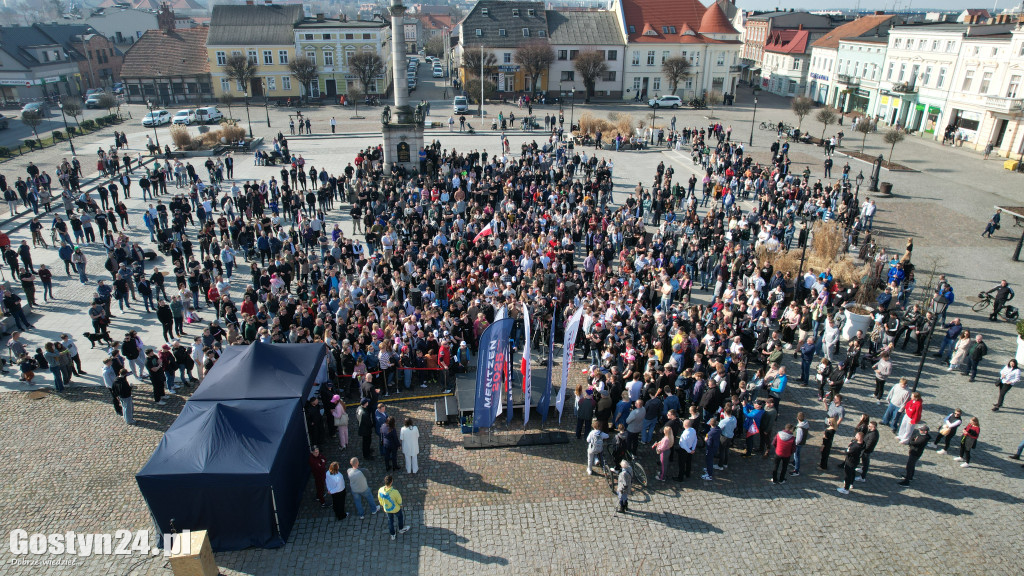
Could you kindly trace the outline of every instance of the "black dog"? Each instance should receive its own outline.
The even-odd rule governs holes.
[[[95,345],[99,342],[105,342],[109,345],[113,345],[113,340],[107,334],[101,333],[92,333],[86,332],[82,335],[89,340],[91,344],[91,348],[95,348]]]

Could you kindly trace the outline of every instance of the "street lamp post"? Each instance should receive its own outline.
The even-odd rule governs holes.
[[[868,191],[875,192],[879,191],[878,185],[879,181],[881,167],[884,157],[880,154],[875,160],[870,178]]]
[[[755,91],[753,98],[753,103],[754,105],[753,110],[751,127],[750,134],[749,145],[752,146],[754,131],[756,120],[756,114],[758,101]]]
[[[949,304],[945,297],[936,289],[935,293],[930,302],[928,311],[932,313],[932,326],[928,333],[917,370],[912,388],[912,392],[916,392],[926,358],[927,358],[931,340],[935,330],[939,325],[938,319],[942,316]]]
[[[156,128],[156,118],[152,116],[155,106],[151,100],[147,100],[147,106],[150,112],[150,116],[155,139],[155,142],[158,149],[160,148],[159,140]]]
[[[253,134],[250,114],[249,111],[249,107],[248,96],[247,91],[243,91],[243,94],[245,102],[245,106],[247,115],[247,119],[250,139],[253,139]]]
[[[267,127],[270,128],[271,126],[269,115],[269,111],[268,102],[269,98],[266,84],[266,80],[264,77],[261,81],[263,86],[264,104],[266,115]]]
[[[864,180],[864,176],[862,170],[855,179],[856,184],[855,201],[855,205],[859,205],[859,190]]]
[[[574,118],[575,91],[574,87],[571,91],[571,104],[570,127],[570,134],[572,134]]]
[[[800,261],[798,270],[798,274],[795,280],[794,291],[794,299],[798,299],[803,287],[803,278],[802,273],[805,260],[807,247],[810,241],[810,231],[808,228],[806,218],[802,221],[800,234],[802,237],[802,248]]]
[[[76,154],[75,148],[73,142],[73,137],[70,131],[66,120],[66,116],[64,110],[63,101],[58,101],[58,107],[61,111],[63,122],[65,126],[65,131],[68,135],[69,142],[72,155],[75,156]]]

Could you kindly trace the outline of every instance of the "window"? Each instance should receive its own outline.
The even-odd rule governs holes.
[[[951,40],[950,40],[946,42],[946,51],[947,53],[951,53],[955,51],[955,47],[956,45],[955,41]]]
[[[530,32],[529,28],[524,28],[523,27],[522,32],[523,37],[528,37],[530,36]]]
[[[640,56],[638,51],[633,51],[632,56],[632,60],[631,62],[633,66],[638,66],[640,62]]]
[[[499,29],[499,36],[502,37],[506,37],[507,35],[507,33],[506,29]]]
[[[971,85],[973,81],[974,73],[973,69],[966,70],[964,79],[961,87],[961,91],[966,92],[970,90]]]
[[[900,69],[897,81],[902,82],[904,79],[906,68],[906,64],[900,64]]]
[[[307,51],[305,54],[306,58],[310,60],[311,63],[316,64],[316,53],[313,51]]]
[[[947,69],[943,67],[939,69],[937,84],[937,88],[941,88],[944,86]]]
[[[257,51],[255,50],[248,50],[248,59],[251,63],[256,64],[258,64]]]
[[[668,33],[669,35],[669,27],[667,26],[662,26],[662,33],[667,35]]]
[[[222,78],[221,81],[221,88],[222,92],[227,93],[231,93],[230,82],[227,78]]]
[[[572,61],[576,59],[578,55],[579,51],[577,50],[570,50],[569,53],[569,60]]]
[[[283,76],[282,79],[282,89],[285,91],[290,91],[291,89],[291,78],[288,76]]]
[[[607,52],[606,59],[610,61],[616,61],[617,59],[617,50],[608,50]]]
[[[979,92],[982,94],[987,94],[990,87],[993,74],[990,70],[983,73],[983,75]]]
[[[605,81],[612,82],[616,81],[616,71],[608,71],[604,74],[603,79]]]
[[[345,34],[345,39],[348,40],[353,40],[354,38],[354,34],[348,33]]]
[[[279,64],[285,65],[288,64],[289,58],[287,50],[279,50],[278,54],[278,58]]]
[[[922,83],[927,86],[931,80],[932,66],[926,66],[922,79]]]
[[[512,16],[514,17],[518,17],[520,16],[520,12],[519,9],[513,8],[512,11]]]
[[[972,55],[976,57],[977,56],[979,56],[980,51],[980,47],[978,46],[974,46],[973,48]]]
[[[268,50],[263,50],[263,64],[268,65],[273,65],[273,56],[272,51]]]
[[[648,66],[653,66],[655,63],[655,51],[652,50],[648,51],[648,52],[646,61]]]
[[[323,62],[325,66],[334,66],[334,52],[326,49],[323,53]]]
[[[238,92],[242,92],[244,93],[246,91],[242,83],[237,81],[236,82],[236,87]]]
[[[503,54],[503,63],[507,63],[505,64],[511,63],[512,59],[512,54],[507,52]]]
[[[558,50],[557,55],[557,59],[562,61],[567,60],[568,56],[568,51],[566,50]]]
[[[894,63],[890,61],[888,68],[886,78],[886,80],[891,80],[893,75],[894,69]]]
[[[223,51],[217,51],[216,54],[216,60],[217,64],[222,66],[226,64],[226,53]]]
[[[326,40],[330,40],[332,39],[332,35],[328,33],[324,33],[326,34],[323,34],[323,39]]]
[[[560,76],[560,81],[574,81],[574,71],[561,71]]]
[[[801,68],[801,63],[800,59],[796,58],[793,58],[792,65],[792,70],[800,70]],[[722,63],[718,64],[721,65]]]
[[[1012,75],[1010,80],[1006,95],[1007,98],[1016,98],[1019,88],[1021,80],[1021,75]]]
[[[363,33],[362,35],[362,39],[365,40],[371,40],[372,38],[372,34],[368,33]]]
[[[489,8],[487,7],[482,7],[481,10],[482,15],[488,15],[489,13]]]
[[[654,77],[652,83],[652,88],[655,92],[660,91],[661,87],[661,78],[659,77]]]
[[[924,39],[919,39],[917,43],[917,46],[918,50],[924,50],[926,46],[927,41]]]
[[[723,52],[719,52],[717,56],[717,63],[716,61],[717,66],[721,66],[725,65],[725,53]],[[799,66],[794,65],[794,69],[795,69]]]
[[[630,34],[635,34],[635,26],[631,25],[627,27]],[[1024,47],[1022,47],[1022,53],[1024,53]]]
[[[480,29],[475,29],[475,36],[480,37],[483,35],[482,30]]]
[[[312,40],[314,39],[314,35],[311,33],[307,33],[305,34],[304,35],[304,39],[308,41],[308,40]]]
[[[898,38],[894,40],[893,45],[894,49],[898,49],[900,48],[903,40]]]
[[[542,30],[538,30],[536,34],[537,34],[538,37],[546,37],[546,30],[540,29]]]
[[[638,93],[640,91],[641,87],[641,78],[637,77],[635,77],[633,83],[633,91]]]
[[[661,55],[661,60],[659,61],[663,64],[669,57],[670,53],[669,51],[663,51]]]
[[[266,82],[267,80],[267,87],[268,91],[276,91],[276,77],[267,77]]]
[[[997,57],[999,52],[999,49],[996,47],[992,47],[991,50],[991,57]]]
[[[528,9],[527,12],[529,17],[534,17],[535,15],[535,9]]]
[[[932,43],[931,48],[932,51],[938,51],[939,47],[939,41],[935,39]]]

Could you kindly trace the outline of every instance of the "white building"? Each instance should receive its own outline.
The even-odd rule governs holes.
[[[877,110],[879,97],[878,90],[884,65],[888,39],[884,36],[866,36],[853,39],[840,41],[837,53],[836,73],[834,79],[834,99],[828,104],[846,113],[854,112],[874,116]]]
[[[840,41],[856,39],[872,40],[878,37],[884,39],[890,26],[894,21],[894,15],[876,14],[865,16],[836,28],[812,42],[807,83],[804,94],[820,104],[836,107],[845,105],[840,95],[851,89],[855,94],[863,94],[851,82],[851,71],[870,70],[872,65],[881,66],[882,62],[876,61],[878,53],[859,51],[855,48],[842,59],[848,63],[853,61],[850,71],[844,72],[839,71],[840,59]],[[843,83],[837,78],[840,73],[844,74]],[[884,58],[885,47],[880,51]]]
[[[947,126],[955,126],[964,141],[963,146],[981,150],[991,143],[998,153],[1008,152],[1019,128],[1024,92],[1021,88],[1024,59],[1020,54],[1024,43],[1024,34],[1017,30],[1015,34],[1000,34],[964,38],[946,107],[940,121],[938,134]]]
[[[625,39],[618,25],[615,13],[610,11],[567,11],[547,10],[549,43],[555,54],[555,61],[551,64],[549,74],[551,79],[549,89],[557,85],[562,94],[574,89],[579,93],[582,89],[585,98],[585,86],[575,67],[576,56],[586,51],[596,51],[603,55],[607,70],[595,83],[593,98],[621,99],[623,90],[623,63],[625,59]]]

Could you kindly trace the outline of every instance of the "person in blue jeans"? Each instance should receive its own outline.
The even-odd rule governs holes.
[[[938,358],[943,358],[947,361],[954,350],[956,341],[963,329],[960,318],[956,318],[952,321],[942,326],[948,330],[943,339],[939,350],[934,356]],[[945,354],[947,347],[949,348],[949,355]]]
[[[396,522],[397,524],[397,533],[403,534],[409,531],[410,527],[405,525],[404,520],[404,515],[402,509],[402,499],[400,493],[392,487],[393,481],[393,475],[387,475],[384,480],[384,485],[378,491],[377,495],[379,503],[387,515],[388,519],[388,528],[392,540],[396,540]]]
[[[351,468],[347,470],[350,489],[359,519],[363,520],[365,516],[364,511],[372,507],[372,514],[376,515],[381,509],[380,505],[375,504],[373,496],[364,473],[359,468],[359,462],[358,458],[352,457],[350,461]],[[364,509],[363,504],[364,499],[368,508]]]
[[[890,426],[894,433],[897,433],[901,420],[900,415],[903,411],[903,408],[909,398],[911,393],[908,387],[908,380],[904,377],[900,379],[899,384],[890,389],[886,399],[888,403],[887,408],[882,420],[882,425]]]
[[[800,476],[800,457],[803,446],[806,444],[809,433],[809,425],[805,418],[804,412],[800,411],[797,415],[797,422],[795,432],[795,445],[792,460],[793,471],[789,474],[792,476]]]

